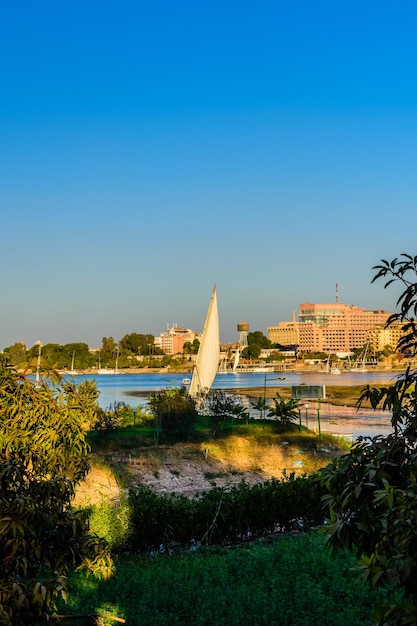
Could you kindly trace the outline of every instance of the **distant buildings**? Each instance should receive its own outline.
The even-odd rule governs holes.
[[[384,328],[390,313],[381,309],[373,310],[363,309],[353,305],[345,305],[337,302],[329,304],[305,302],[299,306],[299,314],[297,323],[294,312],[292,322],[281,322],[276,326],[268,327],[268,338],[274,343],[285,345],[297,344],[299,351],[308,352],[323,352],[329,354],[350,352],[355,349],[359,349],[372,340],[372,344],[379,347],[373,349],[382,350],[380,346],[389,344],[395,349],[401,328],[389,332]]]
[[[306,302],[299,305],[298,322],[294,310],[291,321],[283,321],[267,328],[267,335],[272,344],[279,346],[281,351],[290,350],[294,352],[322,352],[328,354],[349,353],[356,349],[362,349],[366,344],[371,352],[381,352],[389,345],[394,352],[403,333],[401,323],[394,324],[386,329],[385,325],[391,313],[380,309],[365,309],[352,305],[338,303],[314,303]],[[165,354],[172,355],[183,353],[186,341],[192,343],[199,336],[197,332],[174,325],[155,338],[155,343]],[[238,325],[239,341],[222,348],[227,353],[233,354],[239,345],[240,352],[247,344],[247,337],[249,333],[249,324],[241,321]]]
[[[336,303],[330,304],[313,304],[308,301],[299,306],[299,333],[300,338],[299,349],[303,351],[316,351],[331,354],[338,352],[346,352],[362,348],[368,341],[371,329],[378,327],[383,328],[391,313],[383,310],[374,310],[362,309],[355,306]]]
[[[197,336],[197,333],[189,329],[178,327],[174,324],[171,328],[167,327],[167,330],[158,337],[155,337],[154,345],[161,349],[165,354],[172,355],[183,353],[184,344],[188,342],[192,343]]]
[[[293,312],[292,321],[290,322],[281,322],[276,326],[267,327],[268,339],[274,344],[278,344],[284,346],[299,346],[299,326],[295,316],[295,312]]]
[[[381,352],[388,346],[390,346],[394,352],[400,339],[404,334],[402,322],[395,322],[387,328],[376,327],[370,330],[369,335],[369,344],[372,351],[376,352]]]

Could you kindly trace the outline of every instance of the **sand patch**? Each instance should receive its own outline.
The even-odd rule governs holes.
[[[102,467],[92,466],[85,479],[77,488],[75,497],[73,503],[74,505],[83,507],[96,504],[105,501],[118,501],[120,494],[120,490],[113,472],[110,468]]]

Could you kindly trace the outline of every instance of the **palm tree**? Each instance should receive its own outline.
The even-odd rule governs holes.
[[[242,405],[240,403],[236,403],[232,408],[231,412],[233,417],[233,419],[241,420],[245,420],[246,423],[248,423],[249,415],[246,408]]]
[[[261,421],[263,418],[264,420],[266,410],[268,407],[266,400],[264,397],[258,397],[256,401],[251,401],[251,406],[258,411],[259,411]]]
[[[281,423],[285,424],[289,424],[300,418],[299,417],[300,411],[300,404],[299,400],[293,399],[286,400],[280,396],[281,395],[277,392],[277,397],[273,399],[274,405],[271,407],[269,407],[268,417],[274,417],[278,419]]]

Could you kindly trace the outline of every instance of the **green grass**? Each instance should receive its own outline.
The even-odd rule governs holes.
[[[246,423],[236,420],[224,421],[218,431],[217,435],[214,439],[206,424],[207,420],[203,415],[197,424],[195,435],[193,439],[193,443],[202,443],[222,440],[234,435],[243,436],[266,445],[276,444],[278,440],[284,439],[295,445],[303,445],[314,449],[319,444],[348,448],[341,441],[325,434],[319,438],[317,434],[304,428],[300,432],[298,424],[282,424],[275,420],[263,420],[251,419]],[[140,447],[151,447],[156,445],[156,430],[147,426],[129,426],[107,431],[88,431],[87,438],[93,452],[105,451],[106,452],[127,450]]]
[[[353,571],[354,559],[349,553],[330,554],[320,532],[295,536],[283,536],[234,549],[214,548],[185,553],[140,557],[117,555],[117,576],[106,582],[79,574],[71,579],[74,586],[67,606],[60,606],[58,613],[102,613],[123,617],[128,625],[153,626],[179,624],[230,626],[236,625],[255,626],[364,626],[372,624],[372,593]],[[264,446],[280,445],[284,440],[299,451],[316,457],[320,446],[336,447],[342,443],[328,436],[319,437],[305,428],[300,432],[297,425],[284,428],[276,422],[255,420],[248,423],[231,422],[219,439],[213,440],[208,432],[199,431],[198,441],[210,441],[214,444],[227,445],[230,436],[247,438]],[[125,450],[140,447],[152,447],[155,443],[155,432],[148,427],[133,426],[111,432],[89,433],[89,439],[95,452]],[[93,529],[109,540],[110,545],[120,545],[129,512],[125,504],[117,510],[117,525],[110,504],[106,515],[99,509],[90,521]],[[163,455],[163,450],[156,448],[151,453]],[[110,625],[116,622],[103,620]]]
[[[200,550],[193,553],[136,558],[119,558],[117,564],[118,574],[107,582],[79,575],[72,580],[74,587],[68,605],[59,607],[59,613],[99,612],[124,618],[129,625],[154,626],[181,624],[234,626],[363,626],[372,623],[372,594],[353,569],[354,561],[352,555],[342,552],[331,555],[320,532],[273,539],[234,549],[223,548]]]

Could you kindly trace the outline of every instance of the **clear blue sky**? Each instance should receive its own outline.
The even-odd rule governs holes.
[[[213,285],[217,284],[222,341],[237,339],[236,323],[242,320],[265,333],[267,326],[289,318],[302,302],[334,302],[337,282],[340,303],[394,310],[396,294],[371,281],[373,265],[404,253],[416,254],[417,213],[417,5],[414,1],[344,2],[212,0],[201,1],[23,0],[1,4],[0,13],[0,200],[1,232],[0,349],[23,339],[29,347],[35,343],[83,341],[95,348],[105,335],[118,339],[131,332],[160,334],[172,322],[201,332]]]

